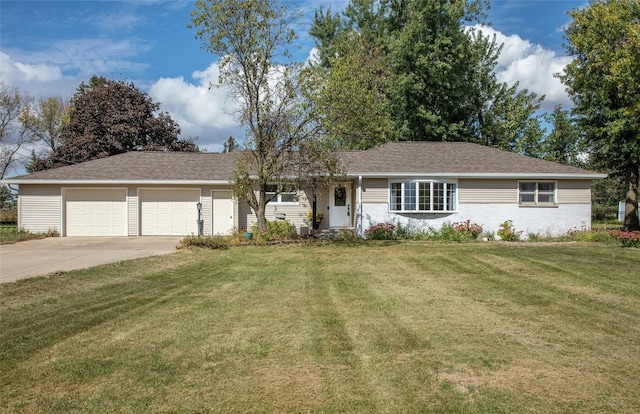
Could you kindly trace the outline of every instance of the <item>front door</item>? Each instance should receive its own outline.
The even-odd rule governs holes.
[[[337,184],[330,187],[330,199],[329,224],[331,228],[339,228],[350,227],[351,223],[352,206],[351,205],[351,193],[349,184]]]

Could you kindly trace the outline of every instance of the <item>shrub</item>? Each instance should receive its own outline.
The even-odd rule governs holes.
[[[614,230],[609,232],[610,235],[616,239],[621,243],[623,247],[631,247],[640,248],[640,231],[630,231]]]
[[[341,229],[336,235],[334,240],[339,242],[343,242],[349,244],[357,244],[362,242],[363,240],[356,234],[354,230],[348,229]]]
[[[522,231],[516,231],[511,220],[505,220],[500,226],[497,233],[501,240],[508,241],[519,241]]]
[[[371,240],[391,240],[395,239],[394,232],[395,226],[390,223],[379,223],[369,227],[364,232],[367,238]]]
[[[394,232],[394,238],[401,240],[417,240],[420,236],[420,232],[410,225],[403,225],[402,223],[398,222],[395,227]]]
[[[469,219],[464,222],[457,222],[453,223],[453,230],[456,232],[473,239],[477,239],[478,235],[482,233],[482,226],[475,223],[472,223]]]
[[[597,221],[603,221],[616,220],[618,212],[618,205],[607,205],[596,203],[592,204],[592,220]]]
[[[228,240],[223,236],[209,236],[211,235],[200,236],[190,235],[182,239],[177,247],[179,249],[190,247],[197,247],[213,249],[228,249]]]
[[[267,221],[265,228],[259,228],[257,222],[252,227],[252,231],[257,242],[281,241],[297,239],[298,235],[295,227],[287,220],[277,220],[275,221]]]

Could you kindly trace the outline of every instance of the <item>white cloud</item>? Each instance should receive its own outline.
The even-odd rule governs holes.
[[[22,93],[38,98],[42,97],[57,96],[65,98],[70,98],[81,81],[80,77],[64,76],[59,66],[42,63],[36,64],[31,64],[15,61],[7,54],[0,52],[0,80],[10,86],[18,87]]]
[[[244,138],[244,130],[239,127],[232,114],[233,109],[237,104],[233,98],[228,96],[228,89],[221,87],[214,87],[210,88],[210,84],[217,83],[219,72],[217,63],[213,63],[203,71],[194,71],[192,76],[196,83],[187,82],[183,77],[167,78],[161,78],[150,86],[148,92],[154,101],[161,102],[163,111],[167,111],[180,126],[182,131],[181,136],[198,138],[196,142],[201,148],[210,151],[220,151],[224,142],[231,135],[241,142]]]
[[[506,35],[501,32],[489,27],[477,25],[473,28],[483,31],[483,34],[493,36],[495,33],[497,44],[504,44],[495,72],[498,79],[511,85],[516,82],[520,82],[520,87],[525,88],[540,95],[546,95],[541,110],[552,110],[554,106],[560,104],[566,108],[571,107],[572,104],[565,90],[565,86],[554,75],[562,72],[564,68],[572,59],[567,56],[559,56],[553,51],[545,49],[539,45],[533,44],[517,35]]]

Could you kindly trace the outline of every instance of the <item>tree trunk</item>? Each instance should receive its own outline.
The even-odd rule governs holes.
[[[257,208],[255,212],[257,219],[259,229],[266,229],[266,196],[264,188],[260,188],[257,203]]]
[[[625,214],[623,228],[624,231],[635,231],[640,230],[640,225],[638,215],[638,186],[640,171],[640,167],[637,163],[627,166],[625,173],[626,185],[625,210]]]

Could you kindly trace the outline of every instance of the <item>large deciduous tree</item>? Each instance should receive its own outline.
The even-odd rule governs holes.
[[[166,112],[159,112],[160,105],[156,103],[145,93],[136,88],[134,84],[123,81],[109,80],[102,77],[92,77],[88,84],[82,83],[72,99],[69,112],[69,119],[60,132],[60,144],[45,158],[34,160],[30,167],[31,171],[53,168],[82,162],[136,150],[167,151],[197,151],[198,149],[193,142],[178,140],[179,127]]]
[[[264,227],[266,206],[282,190],[286,191],[319,173],[335,171],[335,163],[320,138],[320,124],[312,100],[304,99],[306,91],[310,90],[302,71],[302,66],[292,61],[289,49],[296,37],[293,28],[299,13],[288,8],[286,4],[273,0],[198,0],[192,13],[192,26],[196,31],[196,37],[202,41],[205,49],[219,57],[220,84],[229,88],[231,94],[238,102],[236,115],[239,122],[247,128],[247,137],[237,165],[233,180],[234,193],[240,198],[246,200],[256,215],[259,227]],[[273,185],[277,186],[275,192],[267,191]]]
[[[330,131],[335,130],[348,138],[348,127],[352,134],[361,134],[358,141],[344,140],[347,147],[360,149],[375,146],[382,140],[425,140],[470,141],[535,156],[543,134],[535,112],[543,98],[520,87],[499,82],[493,72],[501,50],[494,37],[484,36],[479,29],[467,27],[471,21],[483,21],[485,0],[462,1],[418,0],[412,2],[383,0],[351,0],[341,15],[320,10],[316,12],[310,32],[316,41],[320,66],[326,69],[325,81],[321,90],[325,101],[334,104],[325,107],[325,118]],[[366,105],[371,106],[375,111],[354,110]],[[388,120],[393,125],[391,134],[386,127]],[[351,106],[339,104],[349,100],[355,103]],[[362,49],[354,48],[358,44],[365,45]],[[372,130],[373,124],[383,131]],[[357,89],[367,92],[358,95]]]
[[[566,67],[560,79],[568,86],[569,93],[575,104],[574,110],[579,126],[583,129],[593,163],[624,177],[626,186],[624,230],[639,230],[638,209],[638,190],[640,169],[640,2],[632,0],[596,0],[584,8],[572,10],[569,14],[573,19],[566,28],[567,50],[575,59]]]

